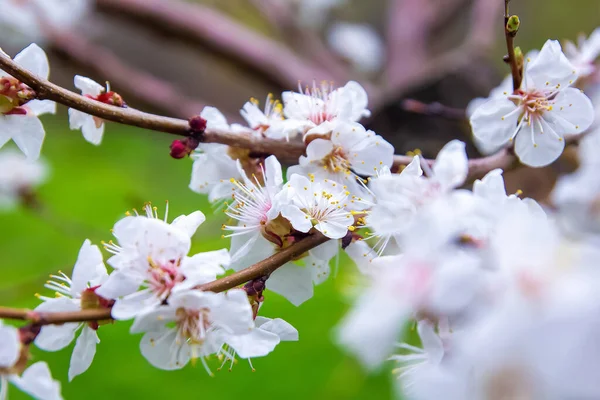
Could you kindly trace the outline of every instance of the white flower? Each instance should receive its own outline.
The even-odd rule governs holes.
[[[237,168],[235,159],[231,157],[228,152],[229,146],[215,143],[201,143],[196,151],[191,156],[194,161],[192,169],[192,175],[189,187],[195,192],[202,194],[208,194],[211,202],[228,197],[230,196],[232,187],[230,179],[241,179],[242,177]],[[207,129],[216,129],[237,132],[241,130],[240,126],[235,124],[230,126],[226,119],[220,111],[214,107],[206,107],[199,115],[207,121]]]
[[[82,19],[91,9],[92,1],[88,0],[0,0],[0,7],[2,11],[0,18],[0,27],[7,41],[19,45],[24,45],[32,42],[45,41],[47,36],[45,26],[49,26],[52,30],[63,31],[71,29],[82,21]]]
[[[170,295],[178,290],[185,290],[204,283],[215,280],[217,275],[224,273],[222,266],[229,264],[229,255],[225,249],[217,251],[201,253],[188,257],[191,246],[191,237],[205,218],[199,210],[187,216],[178,217],[170,224],[157,218],[148,205],[147,208],[148,216],[129,216],[116,223],[113,232],[119,244],[110,243],[105,247],[115,255],[107,261],[115,270],[104,285],[98,289],[98,293],[104,297],[116,300],[111,313],[114,319],[129,319],[141,313],[149,311],[163,303]]]
[[[250,128],[270,138],[279,139],[283,138],[283,126],[284,122],[283,111],[283,105],[278,100],[274,100],[272,94],[269,94],[265,102],[265,106],[264,110],[260,110],[258,100],[252,99],[244,105],[240,112],[242,116],[246,121]]]
[[[12,383],[24,392],[36,399],[43,400],[62,400],[60,382],[53,380],[49,368],[45,362],[38,362],[23,371],[24,367],[22,357],[27,356],[27,352],[22,355],[22,345],[19,332],[17,328],[3,325],[0,319],[0,399],[5,400],[8,394],[8,384]]]
[[[40,160],[33,162],[28,162],[22,154],[12,149],[8,149],[0,152],[0,209],[7,209],[12,208],[18,204],[20,200],[20,196],[32,193],[33,189],[45,181],[48,174],[48,167],[46,163]]]
[[[383,64],[385,51],[383,43],[379,35],[370,25],[338,22],[331,27],[328,33],[328,41],[333,50],[343,57],[351,61],[358,70],[366,72],[375,72],[379,70]]]
[[[509,93],[499,98],[493,98],[476,109],[471,118],[473,133],[478,139],[491,145],[506,145],[514,140],[516,153],[521,161],[527,165],[537,167],[549,164],[558,158],[564,149],[564,135],[569,134],[578,134],[586,130],[593,122],[594,114],[591,102],[580,90],[570,87],[578,77],[575,68],[562,53],[559,42],[548,40],[535,60],[527,65],[524,72],[523,87],[513,93]]]
[[[207,356],[220,352],[223,345],[227,344],[238,351],[234,343],[229,342],[230,337],[249,334],[254,326],[252,311],[245,290],[234,289],[224,293],[189,291],[178,293],[169,298],[169,303],[147,313],[138,315],[131,328],[132,333],[146,332],[140,344],[140,348],[145,358],[155,367],[168,370],[183,368],[191,360],[200,359],[206,370],[210,372],[205,360]],[[240,349],[243,353],[245,349],[243,345]]]
[[[74,130],[81,129],[84,137],[87,141],[95,145],[99,145],[101,143],[104,131],[104,121],[101,119],[74,109],[69,108],[69,113],[70,129]],[[77,75],[74,78],[75,87],[81,90],[83,96],[95,99],[105,91],[104,87],[89,78]]]
[[[330,137],[314,139],[307,145],[306,156],[300,157],[298,166],[293,166],[288,169],[288,177],[295,173],[309,176],[314,175],[316,180],[332,181],[337,182],[345,186],[352,196],[351,208],[364,208],[363,202],[367,201],[369,195],[360,176],[374,176],[381,168],[392,168],[394,150],[393,146],[380,136],[371,131],[367,131],[362,125],[355,123],[335,122],[332,126],[333,131]]]
[[[348,193],[338,186],[328,185],[300,175],[294,174],[286,185],[286,196],[291,200],[291,204],[281,205],[281,213],[292,225],[298,231],[308,233],[313,227],[324,235],[332,239],[339,239],[345,236],[349,228],[354,222],[352,215],[347,209]]]
[[[47,281],[46,287],[56,292],[58,297],[54,298],[39,296],[44,302],[34,310],[41,312],[53,312],[76,311],[85,309],[106,307],[110,305],[109,301],[98,296],[95,292],[108,276],[99,248],[86,240],[81,247],[71,278],[62,273],[50,276],[56,281]],[[81,332],[76,342],[71,359],[69,370],[69,380],[86,371],[91,366],[99,339],[96,332],[99,325],[98,320],[87,323],[69,323],[61,325],[47,325],[42,328],[40,333],[35,340],[35,344],[40,348],[47,351],[58,351],[69,345],[73,340],[77,331],[81,328]]]
[[[584,34],[578,37],[577,45],[569,41],[565,45],[565,54],[571,63],[575,66],[577,73],[580,78],[584,78],[593,74],[598,70],[594,63],[600,54],[600,28],[596,28],[587,39]]]
[[[376,246],[378,253],[382,254],[390,240],[394,239],[398,245],[401,239],[400,235],[409,231],[416,214],[423,206],[446,196],[464,183],[468,173],[468,162],[464,143],[457,140],[453,140],[444,146],[438,155],[427,177],[423,176],[420,157],[416,156],[406,168],[399,174],[392,174],[387,170],[383,170],[378,177],[370,179],[369,188],[374,197],[374,205],[365,217],[366,226],[370,229],[371,235],[380,239]]]
[[[35,160],[39,157],[45,134],[44,128],[38,116],[47,113],[55,113],[56,104],[48,100],[28,100],[23,105],[17,96],[17,91],[28,90],[17,80],[0,69],[0,80],[4,87],[0,92],[1,111],[0,116],[0,148],[12,139],[29,160]],[[31,44],[17,55],[13,61],[41,78],[49,78],[49,66],[47,57],[44,51],[35,44]]]
[[[299,133],[305,134],[305,138],[310,135],[327,135],[335,128],[335,123],[339,121],[356,122],[362,118],[370,116],[370,112],[367,108],[368,98],[366,91],[359,83],[351,81],[341,88],[333,89],[330,84],[323,82],[319,88],[314,82],[312,88],[307,87],[303,93],[300,87],[299,93],[293,92],[283,92],[282,97],[284,105],[284,115],[288,118],[283,134],[287,137],[292,137]]]

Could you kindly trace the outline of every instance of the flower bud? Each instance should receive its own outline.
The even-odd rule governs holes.
[[[184,142],[184,140],[174,140],[170,146],[170,156],[176,159],[181,159],[189,155],[188,151],[187,146]]]
[[[100,102],[118,107],[124,107],[127,105],[126,104],[121,96],[117,93],[113,91],[109,91],[107,92],[101,93],[101,94],[97,96],[96,100]]]
[[[519,29],[520,25],[520,20],[518,16],[517,15],[513,15],[508,18],[508,20],[506,26],[506,30],[514,37],[517,33]]]
[[[195,116],[189,119],[189,123],[190,129],[194,132],[198,133],[202,133],[206,130],[207,124],[207,123],[206,119],[205,119],[200,116]]]

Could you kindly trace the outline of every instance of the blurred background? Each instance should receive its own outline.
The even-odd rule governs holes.
[[[238,110],[246,100],[295,89],[299,80],[306,84],[327,80],[341,86],[349,79],[359,80],[370,92],[373,115],[365,124],[394,143],[399,154],[418,148],[431,157],[452,137],[470,142],[468,124],[461,119],[407,112],[404,99],[441,103],[460,112],[473,97],[484,96],[509,72],[503,64],[502,0],[213,0],[199,1],[161,0],[0,0],[0,5],[52,7],[26,23],[5,12],[0,18],[0,46],[11,55],[35,40],[48,51],[51,61],[51,80],[72,89],[73,74],[89,76],[100,82],[109,81],[131,107],[183,118],[199,113],[204,105],[218,106],[233,122],[241,122]],[[168,151],[172,136],[109,124],[102,145],[97,148],[84,141],[80,132],[69,131],[65,107],[60,107],[57,115],[43,118],[47,133],[42,153],[50,169],[50,179],[36,192],[37,204],[0,211],[1,305],[34,308],[38,302],[35,298],[49,274],[61,270],[70,273],[83,239],[90,238],[95,244],[111,238],[109,229],[126,211],[151,201],[162,210],[168,199],[171,218],[199,209],[209,216],[194,238],[194,252],[228,247],[228,240],[219,238],[224,216],[212,209],[206,198],[188,190],[192,161],[170,159]],[[101,327],[98,352],[90,370],[67,385],[66,375],[72,347],[57,353],[33,352],[37,359],[48,360],[55,376],[63,382],[63,394],[66,399],[132,398],[198,397],[241,398],[390,399],[393,367],[367,375],[332,342],[334,328],[346,310],[355,280],[354,267],[342,256],[336,277],[317,287],[315,297],[297,309],[276,294],[267,293],[262,315],[283,318],[300,330],[300,342],[282,344],[267,358],[253,360],[256,373],[242,360],[231,371],[216,372],[219,361],[210,362],[216,377],[209,377],[201,367],[189,366],[180,371],[168,372],[153,369],[137,350],[140,337],[128,335],[128,323]],[[547,38],[574,40],[580,32],[588,34],[600,24],[600,3],[596,0],[512,0],[511,9],[523,21],[516,42],[525,51],[540,47]],[[525,195],[543,200],[558,174],[571,168],[570,163],[561,161],[544,169],[509,174],[509,191],[523,188]],[[11,390],[11,399],[26,398],[15,390]],[[470,144],[469,153],[475,157],[478,151]]]

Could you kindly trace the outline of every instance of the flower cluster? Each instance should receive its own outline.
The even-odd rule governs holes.
[[[171,145],[171,156],[193,159],[190,189],[208,196],[223,212],[222,236],[231,240],[230,249],[193,253],[191,241],[206,217],[200,210],[168,220],[168,207],[163,219],[150,204],[116,222],[112,230],[114,239],[101,244],[110,255],[105,264],[102,249],[85,239],[70,276],[58,271],[45,285],[54,295],[37,294],[41,302],[34,311],[1,313],[32,322],[19,328],[0,323],[0,398],[4,398],[9,382],[38,399],[60,399],[60,384],[53,380],[44,361],[27,367],[31,343],[46,351],[60,351],[75,341],[68,374],[69,381],[90,368],[96,353],[100,330],[117,321],[132,320],[131,334],[141,334],[140,351],[152,366],[166,370],[180,369],[198,360],[211,375],[210,356],[224,364],[269,355],[281,341],[298,341],[298,331],[283,319],[260,316],[266,290],[278,293],[298,307],[313,296],[314,286],[330,278],[330,263],[343,248],[359,268],[362,291],[336,331],[337,342],[372,370],[391,360],[397,363],[399,394],[416,399],[553,398],[600,398],[600,386],[595,378],[600,352],[595,340],[600,333],[600,277],[597,269],[600,191],[598,164],[600,100],[595,60],[600,51],[598,30],[588,40],[568,47],[566,56],[557,41],[548,41],[541,50],[520,59],[521,87],[507,80],[484,101],[475,101],[469,111],[473,133],[482,149],[505,148],[509,158],[515,153],[523,164],[536,167],[552,164],[563,152],[567,139],[585,134],[580,143],[580,166],[576,173],[561,178],[546,204],[507,192],[502,169],[490,168],[474,182],[472,167],[482,160],[468,160],[465,143],[452,139],[432,161],[416,155],[408,162],[399,162],[390,143],[362,124],[369,115],[367,90],[353,80],[338,88],[327,82],[281,93],[281,102],[269,94],[264,109],[253,99],[240,109],[246,125],[230,124],[218,108],[206,107],[182,127],[188,137]],[[7,150],[0,154],[0,206],[25,201],[46,174],[43,164],[26,163],[38,159],[45,134],[38,115],[55,110],[55,104],[41,99],[29,85],[3,72],[0,78],[0,147],[12,139],[25,156]],[[206,131],[252,141],[299,145],[304,151],[285,171],[275,155],[203,140]],[[122,112],[126,106],[120,95],[83,76],[74,77],[82,101]],[[88,142],[101,144],[105,121],[68,101],[71,129],[80,129]],[[34,43],[17,55],[13,61],[43,79],[50,73],[45,53]],[[416,346],[404,333],[414,325],[421,344]],[[592,100],[579,89],[585,86]]]

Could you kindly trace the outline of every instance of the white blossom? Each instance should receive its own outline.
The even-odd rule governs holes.
[[[53,312],[76,311],[95,308],[100,308],[108,306],[109,301],[98,296],[95,292],[108,276],[99,248],[86,239],[81,248],[71,278],[61,272],[57,275],[51,275],[52,280],[48,281],[45,286],[58,294],[56,298],[39,296],[44,302],[35,309],[40,312]],[[96,350],[96,346],[100,341],[97,334],[99,324],[98,320],[87,323],[70,323],[59,325],[49,325],[42,327],[41,331],[35,340],[35,344],[40,348],[47,351],[58,351],[69,345],[74,339],[77,331],[81,330],[71,357],[69,371],[69,380],[86,371],[92,363]]]
[[[48,167],[46,163],[41,160],[30,162],[19,152],[12,149],[7,149],[0,152],[0,209],[10,209],[16,206],[20,201],[20,196],[26,195],[32,192],[35,188],[46,180],[48,175]]]
[[[55,113],[56,104],[48,100],[31,100],[21,105],[16,93],[21,89],[20,82],[5,72],[0,70],[0,78],[3,82],[4,88],[0,95],[0,99],[2,104],[0,112],[0,148],[12,139],[29,160],[35,160],[39,158],[40,153],[45,134],[44,128],[38,116],[47,113]],[[50,71],[47,57],[44,51],[34,43],[23,50],[14,58],[14,62],[40,77],[47,79]]]
[[[591,102],[580,90],[570,87],[577,79],[577,71],[562,52],[558,42],[548,40],[535,60],[525,66],[523,81],[523,87],[513,93],[508,91],[503,97],[494,98],[477,108],[471,117],[472,132],[478,139],[491,145],[506,145],[514,141],[516,154],[524,164],[537,167],[549,164],[559,157],[565,146],[564,136],[568,134],[579,134],[587,129],[593,121],[594,114]]]
[[[355,68],[361,71],[370,73],[378,71],[383,65],[385,53],[383,41],[373,27],[366,24],[361,24],[338,22],[333,25],[329,30],[328,35],[328,41],[333,50],[343,57],[351,61]]]
[[[69,110],[69,115],[70,129],[74,130],[81,129],[83,135],[86,141],[98,146],[101,143],[104,131],[104,120],[71,108]],[[81,90],[82,95],[89,98],[96,99],[106,90],[101,85],[89,78],[77,75],[74,78],[75,87]]]
[[[577,44],[568,41],[565,46],[565,54],[569,60],[575,67],[578,75],[580,78],[584,78],[594,74],[597,70],[595,63],[596,60],[600,54],[600,28],[596,28],[587,39],[584,34],[578,37]]]

